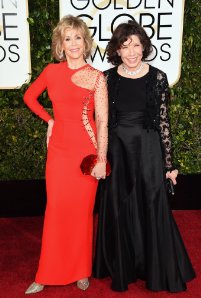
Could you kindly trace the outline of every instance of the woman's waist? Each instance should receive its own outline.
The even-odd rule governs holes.
[[[94,114],[92,110],[87,111],[87,113],[81,109],[74,110],[74,109],[69,110],[65,109],[62,110],[54,109],[54,118],[57,123],[75,122],[82,122],[86,119],[91,122],[94,122]]]
[[[81,117],[77,118],[79,117],[61,117],[55,116],[54,119],[54,124],[58,126],[72,125],[72,124],[76,125],[80,126],[79,125],[83,126],[84,124],[85,122],[86,124],[86,120],[87,118],[87,123],[91,123],[89,124],[94,125],[95,123],[95,119],[94,121],[93,117],[88,117],[85,119],[84,119]]]
[[[70,119],[55,119],[54,122],[53,130],[52,132],[53,138],[59,138],[61,137],[65,139],[76,139],[83,135],[83,139],[84,138],[88,137],[90,140],[89,134],[89,130],[94,133],[95,136],[96,134],[96,126],[94,121],[89,121],[86,123],[83,122],[82,119],[78,120]]]
[[[145,118],[145,111],[116,111],[116,119],[117,125],[120,124],[144,124]]]

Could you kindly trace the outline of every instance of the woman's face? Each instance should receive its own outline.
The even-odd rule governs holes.
[[[127,68],[132,71],[133,70],[137,69],[140,65],[142,60],[143,54],[143,47],[137,35],[132,35],[124,42],[119,50],[117,50],[118,55],[121,56],[122,61]]]
[[[84,59],[85,44],[83,36],[80,30],[74,29],[66,29],[64,33],[64,39],[62,45],[62,49],[64,50],[67,60],[78,59]]]

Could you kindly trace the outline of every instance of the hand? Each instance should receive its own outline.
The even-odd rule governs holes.
[[[101,179],[105,179],[106,177],[106,163],[104,162],[97,162],[93,169],[91,173],[91,177],[92,176],[98,180]]]
[[[177,184],[176,179],[178,174],[178,170],[176,169],[172,171],[168,171],[166,174],[166,179],[169,179],[167,178],[171,179],[171,180],[175,186]]]
[[[54,121],[55,120],[51,119],[48,121],[47,136],[46,141],[47,147],[48,149],[49,140],[52,134],[52,129],[54,125]]]

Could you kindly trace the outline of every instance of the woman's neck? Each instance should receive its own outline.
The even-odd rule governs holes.
[[[85,65],[86,63],[84,59],[78,59],[80,60],[73,59],[75,60],[69,59],[67,59],[67,63],[69,68],[73,69],[77,69]]]
[[[143,69],[142,69],[138,72],[135,74],[129,74],[129,71],[125,72],[126,71],[122,68],[122,64],[119,65],[117,69],[118,74],[119,74],[124,77],[129,78],[130,78],[134,79],[142,77],[148,73],[149,71],[149,64],[145,63],[144,64]]]

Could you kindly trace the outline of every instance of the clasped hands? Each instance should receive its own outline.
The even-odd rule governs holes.
[[[93,169],[91,173],[91,177],[92,176],[98,180],[103,179],[107,178],[106,177],[106,162],[97,162]]]
[[[91,177],[92,176],[98,180],[101,179],[105,179],[106,177],[106,162],[97,162],[97,163],[94,167],[91,173]],[[176,169],[172,171],[168,171],[166,174],[166,179],[170,178],[174,185],[176,185],[177,184],[176,179],[178,174],[178,170]],[[49,141],[52,134],[52,130],[54,125],[54,120],[52,119],[51,118],[48,122],[47,137],[46,142],[48,148]]]

